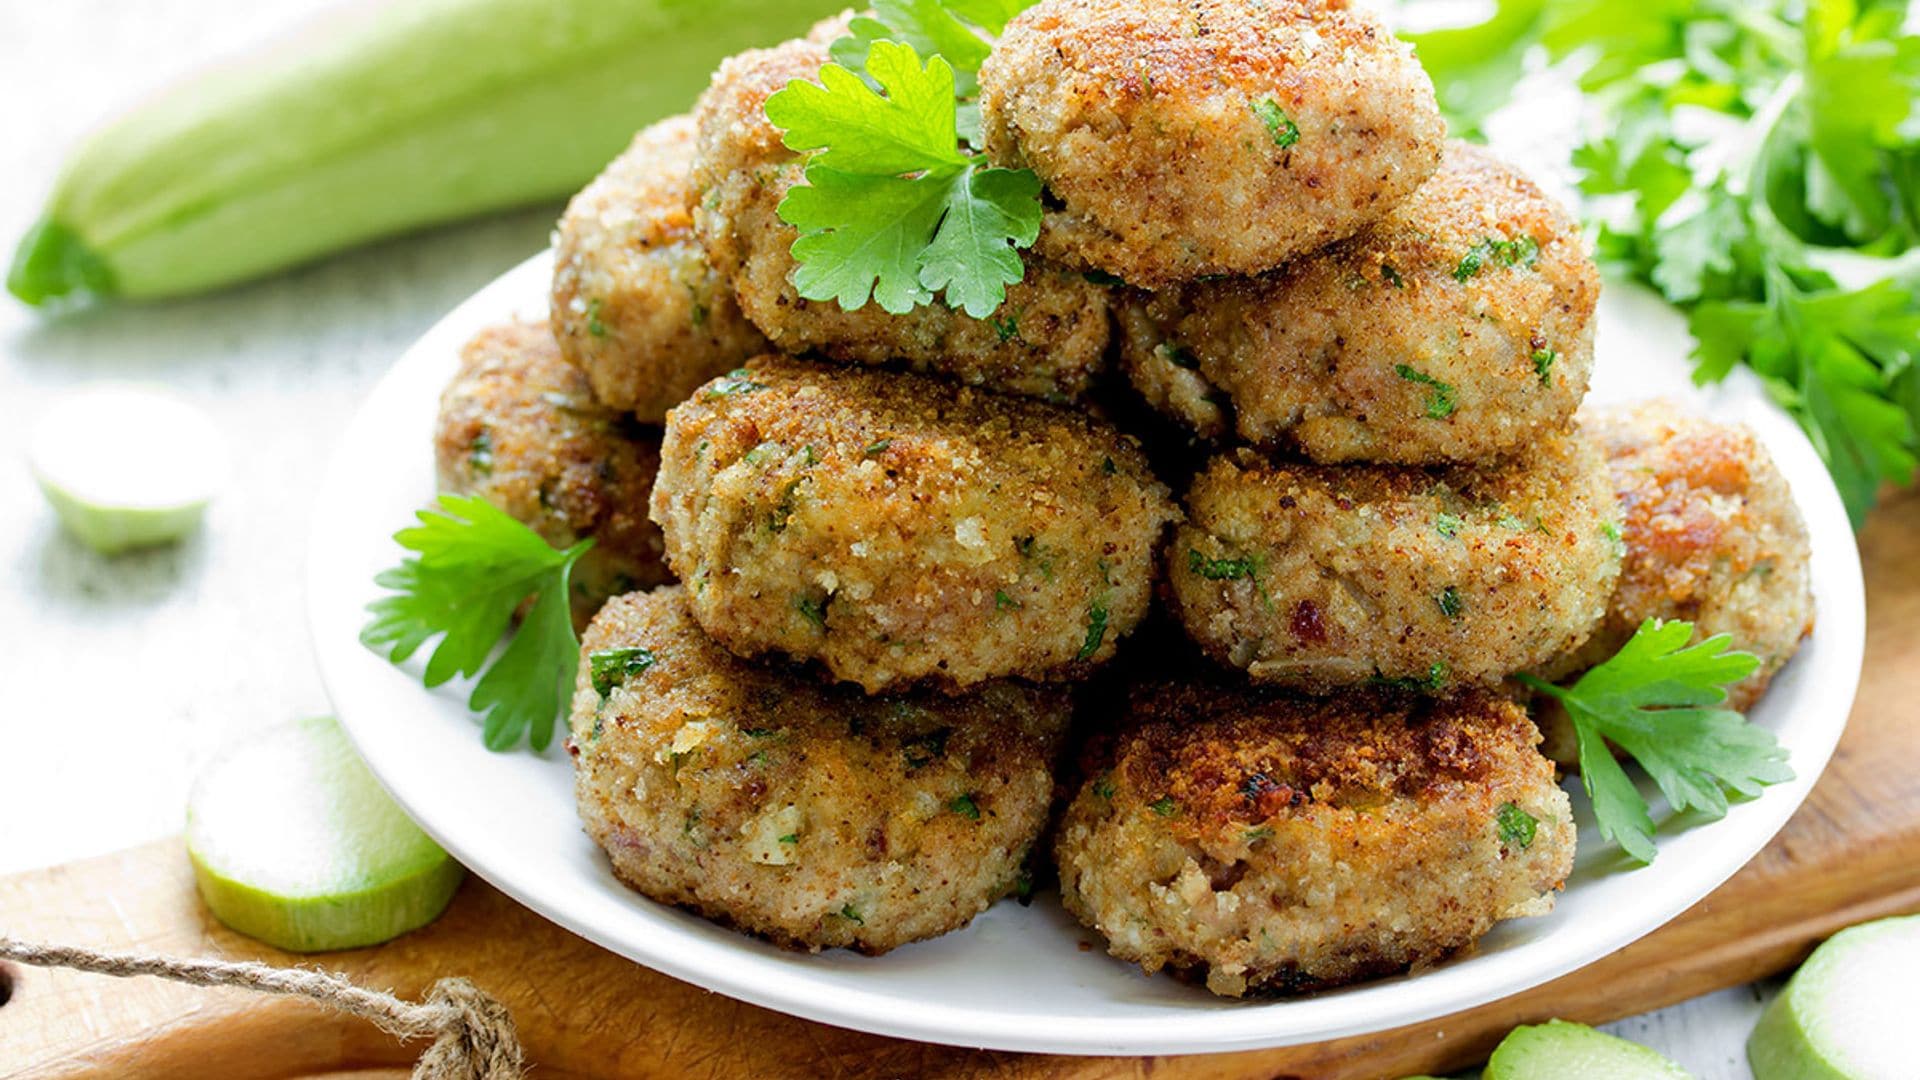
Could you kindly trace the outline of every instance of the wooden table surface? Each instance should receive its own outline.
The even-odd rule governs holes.
[[[459,299],[543,245],[558,207],[547,207],[401,241],[209,299],[138,309],[105,310],[47,322],[0,296],[0,646],[7,658],[0,684],[0,740],[7,767],[0,783],[0,874],[107,852],[177,832],[195,768],[235,736],[259,724],[328,711],[305,632],[301,579],[309,501],[333,442],[357,404],[400,350]],[[64,154],[88,127],[178,74],[279,31],[341,0],[72,0],[40,5],[10,0],[0,5],[0,242],[8,247],[32,221]],[[67,390],[105,378],[161,380],[202,403],[241,454],[234,489],[214,511],[205,534],[176,549],[105,561],[59,534],[26,473],[21,454],[31,420]],[[1756,984],[1611,1025],[1611,1030],[1663,1049],[1705,1080],[1746,1077],[1741,1045],[1771,987]]]

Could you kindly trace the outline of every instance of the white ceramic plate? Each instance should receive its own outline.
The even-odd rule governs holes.
[[[380,595],[371,578],[401,554],[388,537],[435,494],[429,441],[439,393],[455,368],[457,349],[471,333],[514,312],[543,313],[550,264],[544,255],[521,265],[465,302],[416,344],[380,384],[347,433],[318,501],[309,557],[310,620],[323,676],[341,719],[378,777],[420,823],[473,871],[548,918],[620,954],[699,986],[812,1020],[915,1040],[1008,1050],[1136,1055],[1217,1051],[1298,1043],[1379,1030],[1443,1015],[1523,990],[1611,953],[1678,915],[1738,869],[1775,834],[1802,800],[1829,758],[1853,700],[1862,657],[1864,608],[1858,555],[1839,498],[1807,440],[1747,382],[1702,394],[1687,384],[1685,325],[1651,294],[1615,285],[1603,299],[1596,397],[1606,400],[1666,393],[1757,428],[1788,477],[1811,529],[1819,628],[1753,715],[1788,747],[1799,778],[1735,809],[1722,822],[1662,836],[1656,864],[1632,870],[1592,830],[1584,799],[1575,791],[1583,841],[1575,872],[1551,917],[1504,923],[1473,954],[1430,971],[1294,1001],[1227,1002],[1167,978],[1151,978],[1080,943],[1097,941],[1044,895],[1028,907],[1002,902],[962,931],[877,958],[786,952],[644,899],[619,884],[575,817],[569,760],[562,750],[489,754],[464,706],[465,686],[424,691],[414,670],[398,670],[356,643],[365,604]]]

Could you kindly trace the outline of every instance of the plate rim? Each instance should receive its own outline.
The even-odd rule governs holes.
[[[898,996],[835,985],[809,987],[807,978],[770,978],[759,963],[705,964],[685,958],[708,952],[657,947],[672,942],[636,942],[581,917],[573,908],[475,854],[459,829],[437,819],[415,794],[394,783],[359,725],[373,723],[350,671],[367,654],[354,635],[335,634],[344,612],[327,604],[328,507],[351,501],[350,455],[382,403],[429,350],[482,317],[496,319],[527,308],[520,297],[552,262],[547,250],[515,266],[461,302],[407,348],[363,401],[333,450],[315,501],[306,555],[307,625],[324,686],[349,737],[387,791],[432,837],[477,875],[539,915],[623,957],[687,983],[782,1013],[843,1028],[930,1043],[1019,1052],[1138,1055],[1217,1052],[1305,1044],[1422,1022],[1520,993],[1590,964],[1663,926],[1734,875],[1775,837],[1800,806],[1830,760],[1856,695],[1864,651],[1864,586],[1857,544],[1831,479],[1806,492],[1797,482],[1793,493],[1816,543],[1831,536],[1836,513],[1848,542],[1835,550],[1815,545],[1817,557],[1839,557],[1840,596],[1820,595],[1820,633],[1837,645],[1836,678],[1844,678],[1845,688],[1821,686],[1839,714],[1812,746],[1794,746],[1796,778],[1739,807],[1751,830],[1764,828],[1766,836],[1734,862],[1720,859],[1675,871],[1686,886],[1667,889],[1656,911],[1617,920],[1605,935],[1580,934],[1521,944],[1509,952],[1477,958],[1476,978],[1447,976],[1449,967],[1405,978],[1407,985],[1425,981],[1435,991],[1389,1014],[1370,1017],[1357,1008],[1348,1019],[1312,1025],[1260,1023],[1289,1006],[1310,1007],[1316,998],[1239,1004],[1151,1021],[1123,1018],[1073,1024],[1073,1031],[1043,1027],[1030,1019],[922,999],[901,1010]],[[1796,425],[1769,402],[1763,417],[1749,407],[1741,419],[1771,428],[1762,438],[1777,455],[1814,456],[1814,449]],[[1606,289],[1615,296],[1636,288],[1610,280]],[[1755,384],[1739,389],[1748,398],[1759,393]]]

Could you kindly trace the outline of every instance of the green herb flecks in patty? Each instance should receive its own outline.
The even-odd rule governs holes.
[[[1457,406],[1457,392],[1454,386],[1403,363],[1395,365],[1394,371],[1400,378],[1429,388],[1425,406],[1425,415],[1432,419],[1446,419],[1453,414]]]
[[[1281,149],[1289,149],[1300,141],[1300,132],[1298,127],[1274,98],[1266,97],[1255,101],[1252,106],[1254,112],[1266,128],[1274,145]]]

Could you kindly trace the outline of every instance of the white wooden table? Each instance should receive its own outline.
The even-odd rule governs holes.
[[[0,874],[102,853],[179,831],[187,790],[198,766],[236,737],[259,725],[328,710],[304,629],[302,573],[311,497],[333,444],[358,402],[401,349],[462,297],[543,245],[558,207],[544,207],[383,245],[215,297],[166,305],[113,308],[46,319],[0,296]],[[293,27],[336,0],[0,0],[0,242],[7,251],[33,220],[67,150],[96,123],[185,71]],[[24,466],[24,442],[32,421],[62,394],[110,377],[163,382],[205,406],[237,451],[236,481],[202,534],[176,548],[105,560],[60,533]],[[1747,1077],[1742,1046],[1767,988],[1735,989],[1615,1025],[1613,1030],[1669,1053],[1705,1080]]]

